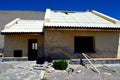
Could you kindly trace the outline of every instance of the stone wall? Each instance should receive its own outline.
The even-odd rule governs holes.
[[[38,48],[39,48],[44,45],[44,36],[41,34],[6,34],[5,37],[5,41],[4,46],[5,44],[4,56],[7,57],[13,57],[13,51],[16,50],[22,50],[22,57],[27,57],[28,55],[28,40],[31,39],[37,39],[38,41]]]
[[[45,32],[45,54],[47,55],[51,55],[55,57],[68,58],[79,58],[81,56],[80,53],[76,54],[75,52],[74,54],[74,37],[79,36],[90,36],[94,37],[95,51],[97,53],[91,53],[89,54],[93,57],[102,58],[115,58],[117,57],[118,43],[119,35],[117,31],[116,32],[114,31],[92,31],[88,30],[90,31],[76,30],[61,30],[57,29],[59,30],[51,29],[53,30],[46,29]]]

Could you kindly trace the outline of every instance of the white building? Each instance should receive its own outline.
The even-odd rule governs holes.
[[[88,11],[84,12],[61,11],[55,11],[48,9],[47,8],[44,20],[26,20],[16,19],[5,26],[5,29],[0,33],[4,34],[5,38],[5,50],[4,55],[8,57],[28,57],[29,60],[33,60],[36,59],[37,55],[40,56],[44,55],[46,56],[50,56],[54,58],[77,58],[81,57],[81,53],[84,52],[92,56],[92,57],[101,58],[119,58],[120,56],[120,44],[119,46],[120,40],[119,42],[120,34],[120,21],[116,19],[110,17],[94,10],[89,12]]]

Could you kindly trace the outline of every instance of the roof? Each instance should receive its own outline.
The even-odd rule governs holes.
[[[90,11],[82,12],[78,12],[62,11],[53,11],[49,9],[46,10],[45,19],[45,27],[73,27],[77,28],[75,27],[82,28],[120,28],[120,21],[116,19],[110,17],[99,12],[92,10],[94,11],[88,12]]]
[[[3,29],[1,33],[42,33],[43,31],[43,22],[45,21],[41,20],[22,20],[18,18],[14,20],[6,25],[5,24],[5,28],[4,31]]]
[[[3,32],[0,33],[43,33],[43,29],[47,27],[51,28],[55,27],[53,28],[82,28],[89,29],[87,28],[100,29],[119,29],[120,31],[120,21],[118,20],[101,13],[93,10],[91,12],[89,11],[84,12],[68,11],[53,11],[49,9],[46,10],[46,11],[44,20],[22,20],[19,18],[16,19],[6,25],[5,24],[5,29],[1,31]]]
[[[43,20],[44,18],[45,12],[33,11],[5,11],[7,10],[4,11],[0,10],[0,33],[2,29],[3,30],[6,24],[13,20],[17,18],[19,18],[27,20],[32,20],[30,19],[35,20]]]

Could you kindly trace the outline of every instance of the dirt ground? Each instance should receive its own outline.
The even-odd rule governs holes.
[[[46,73],[44,77],[48,79],[49,80],[120,80],[120,64],[110,64],[108,65],[107,63],[107,67],[108,66],[112,69],[116,71],[117,72],[114,72],[110,70],[104,69],[103,66],[97,64],[94,66],[97,66],[97,69],[101,72],[99,73],[98,73],[91,69],[91,65],[87,65],[87,68],[83,66],[79,65],[73,65],[69,64],[69,67],[74,69],[75,70],[71,73],[66,72],[68,71],[60,71],[56,70],[50,73]]]
[[[84,66],[77,64],[69,64],[68,68],[72,68],[74,71],[72,73],[68,73],[68,69],[66,70],[61,71],[59,70],[55,70],[51,67],[46,68],[45,71],[46,71],[44,75],[45,78],[47,78],[47,80],[120,80],[120,64],[106,64],[107,66],[116,71],[117,72],[114,72],[110,70],[104,69],[103,66],[99,65],[100,64],[95,64],[95,65],[100,72],[101,73],[98,73],[91,69],[92,66],[89,64],[87,64],[85,68]],[[35,65],[36,65],[36,62],[35,61],[31,62],[33,61],[9,61],[7,62],[0,62],[0,80],[26,80],[24,79],[29,80],[40,80],[41,72],[41,70],[35,70],[31,68]]]
[[[5,62],[0,62],[0,80],[40,80],[41,74],[41,70],[37,70],[33,69],[33,66],[37,64],[36,63],[35,61],[9,61]]]

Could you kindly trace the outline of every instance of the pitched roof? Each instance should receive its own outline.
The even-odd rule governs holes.
[[[22,20],[18,18],[14,20],[6,25],[5,24],[5,29],[1,32],[4,33],[39,33],[43,32],[43,22],[45,21],[41,20]]]
[[[1,31],[3,32],[0,33],[41,33],[43,32],[43,28],[46,27],[57,27],[57,28],[61,27],[70,28],[92,28],[99,29],[97,28],[103,29],[101,28],[114,29],[120,29],[120,21],[116,19],[110,17],[99,12],[92,10],[94,11],[88,12],[90,11],[83,12],[79,12],[63,11],[53,11],[49,9],[47,9],[46,12],[44,20],[22,20],[19,18],[16,19],[6,25],[5,24],[5,29]]]
[[[99,12],[92,10],[94,11],[88,12],[90,11],[82,12],[77,12],[61,11],[53,11],[49,9],[46,10],[45,19],[45,26],[48,27],[77,27],[84,28],[82,27],[87,28],[120,28],[120,21],[116,19],[110,17]]]

